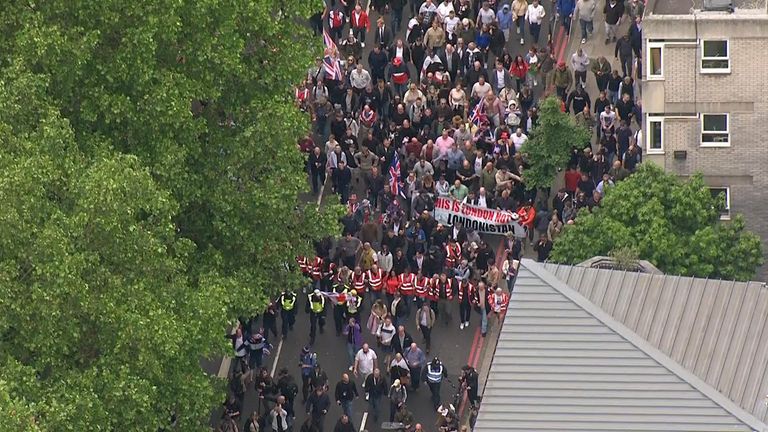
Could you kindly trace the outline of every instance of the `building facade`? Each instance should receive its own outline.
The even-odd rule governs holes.
[[[642,89],[644,149],[647,159],[684,178],[700,171],[713,194],[724,194],[727,208],[720,217],[726,221],[737,213],[743,214],[750,230],[761,236],[764,250],[768,252],[768,176],[765,171],[768,161],[768,64],[764,57],[768,50],[768,7],[765,0],[732,0],[733,11],[705,10],[704,0],[648,0],[643,23],[643,76]],[[758,273],[757,278],[766,281],[768,274],[765,265]]]

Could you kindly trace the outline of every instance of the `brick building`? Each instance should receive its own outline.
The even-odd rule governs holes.
[[[728,208],[721,217],[726,221],[735,213],[744,214],[749,228],[762,237],[764,251],[768,252],[768,179],[765,169],[768,164],[768,63],[765,58],[768,48],[768,7],[765,0],[731,0],[732,9],[728,11],[708,10],[713,5],[703,0],[648,0],[643,23],[644,77],[642,84],[645,151],[649,160],[682,177],[701,172],[714,193],[725,193]],[[765,265],[758,273],[758,279],[767,280],[768,270]]]

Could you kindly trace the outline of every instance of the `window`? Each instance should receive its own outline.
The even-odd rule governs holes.
[[[648,154],[664,154],[663,139],[663,127],[664,121],[663,117],[647,116],[645,135],[647,140],[646,147]]]
[[[647,45],[647,57],[649,60],[647,66],[647,79],[651,80],[656,79],[663,79],[663,43],[655,43],[649,42]]]
[[[702,128],[701,139],[701,146],[706,147],[730,147],[729,120],[729,114],[701,114],[701,121]]]
[[[730,73],[729,48],[729,42],[726,40],[702,40],[701,59],[701,73]]]
[[[730,191],[728,187],[709,187],[710,193],[713,198],[718,199],[721,195],[724,202],[724,207],[720,211],[720,220],[730,220]]]

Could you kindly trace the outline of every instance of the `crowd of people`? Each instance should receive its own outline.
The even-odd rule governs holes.
[[[446,0],[371,0],[371,5],[332,0],[310,20],[317,35],[322,35],[327,49],[296,89],[296,104],[311,115],[313,128],[298,144],[306,154],[308,178],[316,195],[329,187],[348,211],[341,221],[341,237],[316,243],[314,257],[297,257],[297,266],[308,280],[300,292],[285,291],[256,319],[242,319],[232,338],[236,359],[222,429],[238,430],[243,397],[249,387],[259,393],[260,409],[246,421],[243,431],[276,430],[323,431],[330,406],[335,402],[344,412],[334,425],[334,432],[353,431],[355,401],[364,397],[371,416],[378,422],[382,404],[389,403],[388,418],[394,428],[448,432],[460,429],[454,402],[441,400],[440,385],[449,373],[437,356],[430,358],[433,327],[440,325],[466,330],[477,312],[482,336],[505,312],[519,261],[530,245],[540,261],[547,260],[555,238],[576,221],[579,209],[598,207],[606,189],[630,175],[642,160],[641,106],[635,83],[640,77],[643,0],[607,0],[602,8],[607,44],[614,44],[615,65],[606,56],[588,57],[581,48],[560,62],[551,36],[561,25],[569,36],[572,22],[579,24],[582,45],[591,38],[599,10],[595,0]],[[521,149],[535,134],[540,99],[550,96],[558,98],[562,109],[594,134],[590,142],[576,143],[565,173],[565,185],[552,196],[525,187],[525,176],[530,164]],[[435,198],[445,197],[471,205],[513,212],[525,229],[525,237],[506,236],[499,258],[480,233],[434,219]],[[270,339],[290,337],[301,303],[311,328],[299,361],[300,384],[286,368],[273,378],[263,364],[271,348]],[[319,333],[324,333],[327,314],[332,318],[335,336],[346,340],[348,369],[332,389],[313,348]],[[416,423],[407,402],[423,381],[431,391],[430,399],[439,421],[435,426]],[[468,365],[457,375],[471,407],[479,403],[477,370]],[[304,409],[308,415],[303,425],[293,425],[295,409]],[[591,97],[586,89],[590,72],[599,92]],[[418,342],[405,328],[410,322],[422,336]],[[619,35],[619,26],[628,18],[629,31]],[[518,41],[525,54],[509,54]],[[376,344],[363,343],[365,332]],[[302,408],[294,408],[300,392]]]

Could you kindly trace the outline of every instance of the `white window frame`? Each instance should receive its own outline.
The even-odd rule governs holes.
[[[708,188],[710,191],[715,190],[721,190],[725,191],[725,207],[724,211],[727,212],[720,215],[720,220],[731,220],[730,193],[730,187],[726,186],[709,186]]]
[[[648,115],[646,118],[644,136],[645,134],[645,150],[647,154],[665,154],[664,143],[664,117],[658,116]],[[651,148],[651,143],[653,134],[651,132],[651,123],[654,123],[657,122],[661,124],[661,148],[655,149]]]
[[[702,39],[700,42],[700,58],[699,65],[700,73],[705,74],[726,74],[731,72],[731,63],[730,54],[731,52],[729,39],[721,38],[716,39]],[[704,46],[705,42],[726,42],[727,54],[725,57],[705,57],[704,52]],[[703,63],[707,60],[726,60],[728,64],[727,68],[704,68]]]
[[[729,113],[702,113],[700,116],[700,127],[701,131],[700,138],[700,143],[701,147],[731,147],[730,122],[730,117]],[[725,115],[726,121],[726,131],[705,131],[704,126],[704,117],[709,115]],[[728,140],[724,142],[705,142],[703,139],[703,135],[706,133],[719,133],[728,135]]]
[[[665,62],[664,57],[665,43],[661,42],[647,42],[646,47],[646,56],[647,62],[643,62],[646,64],[646,80],[664,80],[664,64]],[[657,48],[660,50],[661,68],[661,74],[653,74],[651,67],[651,50]]]

